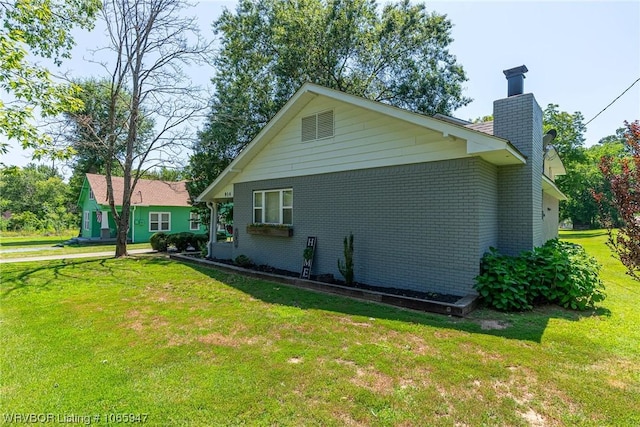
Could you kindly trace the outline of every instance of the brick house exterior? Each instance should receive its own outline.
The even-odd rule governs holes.
[[[340,279],[336,261],[343,258],[343,238],[353,232],[355,280],[369,285],[460,295],[473,294],[474,277],[478,274],[480,258],[491,246],[511,255],[540,245],[557,234],[559,200],[565,198],[553,182],[553,176],[564,173],[560,160],[548,161],[551,145],[543,146],[542,112],[533,95],[519,93],[494,102],[494,123],[478,125],[446,117],[427,117],[311,84],[305,84],[235,160],[198,198],[212,208],[212,225],[217,223],[217,202],[234,202],[234,241],[217,243],[213,235],[209,245],[210,257],[223,259],[245,254],[255,263],[293,271],[300,271],[308,235],[318,237],[312,275],[331,274]],[[247,226],[255,223],[274,223],[288,225],[294,232],[289,238],[253,234]]]

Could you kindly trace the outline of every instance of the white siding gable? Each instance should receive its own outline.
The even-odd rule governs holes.
[[[343,171],[468,157],[466,141],[450,136],[373,111],[323,96],[317,96],[296,114],[254,157],[232,181],[237,182],[244,182],[285,177],[309,175]],[[302,142],[302,118],[326,111],[333,111],[335,130],[333,137]]]

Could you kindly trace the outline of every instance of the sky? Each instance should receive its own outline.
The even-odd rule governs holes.
[[[453,112],[453,116],[467,120],[491,114],[494,100],[507,97],[507,82],[502,71],[525,64],[529,70],[524,81],[524,93],[533,93],[543,110],[548,104],[557,104],[560,111],[581,112],[586,122],[590,120],[640,78],[640,1],[513,1],[426,1],[427,10],[447,15],[453,24],[452,35],[454,40],[449,49],[463,67],[469,80],[464,84],[464,95],[473,99],[470,104]],[[586,126],[586,146],[594,145],[603,137],[613,134],[628,121],[640,119],[640,81]],[[92,57],[89,51],[103,45],[105,39],[102,27],[98,24],[92,32],[75,31],[76,44],[71,59],[62,64],[62,71],[68,72],[74,77],[100,76],[101,69],[84,59]],[[209,0],[198,2],[190,14],[198,17],[203,37],[214,39],[211,24],[224,9],[235,10],[236,1]],[[12,144],[10,151],[2,160],[3,164],[23,166],[31,161],[30,153]],[[200,67],[189,71],[195,83],[206,86],[214,72],[213,67]],[[185,160],[189,153],[183,153]]]

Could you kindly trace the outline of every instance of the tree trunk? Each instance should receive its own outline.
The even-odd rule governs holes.
[[[129,194],[125,186],[125,200],[123,200],[123,205],[121,213],[120,211],[119,221],[115,224],[117,225],[116,238],[116,251],[115,256],[116,258],[128,256],[127,247],[127,241],[129,228],[130,216],[130,200],[127,200],[126,198]]]
[[[116,249],[115,256],[116,258],[128,256],[127,247],[127,237],[128,227],[123,227],[119,224],[117,228],[116,241]]]

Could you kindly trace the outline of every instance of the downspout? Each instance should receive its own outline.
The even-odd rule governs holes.
[[[132,217],[131,219],[133,223],[131,224],[132,234],[132,244],[135,243],[135,217],[136,205],[133,205]]]
[[[206,257],[213,258],[213,247],[216,242],[217,234],[217,204],[214,202],[206,202],[207,207],[210,209],[210,217],[209,236],[210,236],[208,244],[208,253]]]

